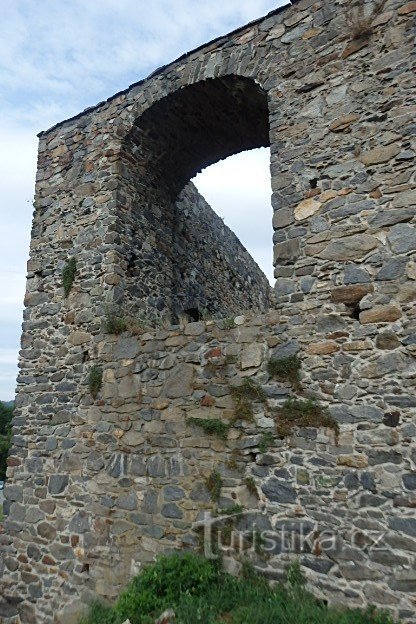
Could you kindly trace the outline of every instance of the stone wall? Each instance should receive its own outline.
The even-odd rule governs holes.
[[[6,558],[5,596],[30,594],[41,620],[50,623],[58,612],[64,622],[95,597],[114,598],[140,566],[162,551],[197,547],[201,540],[192,528],[217,509],[242,505],[235,530],[260,533],[266,541],[265,552],[257,556],[250,548],[229,553],[223,536],[227,564],[248,555],[272,578],[280,578],[287,562],[298,556],[314,592],[335,604],[364,605],[369,601],[411,622],[414,614],[416,538],[415,503],[414,391],[415,367],[412,337],[400,321],[365,324],[350,318],[340,303],[311,309],[306,323],[296,324],[296,314],[274,311],[250,318],[236,317],[233,328],[228,321],[203,321],[133,336],[97,335],[93,341],[97,359],[85,366],[76,418],[69,418],[62,412],[32,435],[31,443],[36,451],[27,461],[26,479],[14,480],[5,492],[10,504],[9,530],[15,541]],[[277,436],[274,409],[296,394],[302,401],[313,395],[340,424],[338,438],[332,428],[303,427],[284,439]],[[302,362],[301,391],[295,392],[290,382],[274,380],[267,371],[268,360],[296,353]],[[235,418],[236,403],[231,390],[249,377],[264,391],[264,400],[253,400],[253,419]],[[217,419],[231,426],[225,439],[205,433],[194,419]],[[103,369],[103,385],[95,401],[88,387],[88,370],[97,361]],[[219,502],[213,502],[205,480],[218,470],[223,482]],[[32,609],[27,604],[22,610],[28,622]],[[399,375],[408,382],[398,384]]]
[[[223,474],[222,505],[230,499],[255,512],[259,530],[286,527],[293,539],[258,564],[277,577],[285,561],[300,551],[299,532],[312,529],[313,542],[299,554],[314,588],[332,602],[385,605],[406,621],[414,622],[415,484],[415,214],[413,42],[415,3],[389,0],[373,14],[376,4],[321,0],[301,0],[188,54],[121,93],[40,135],[36,198],[26,296],[14,435],[5,493],[9,513],[2,533],[2,584],[0,618],[26,622],[69,622],[94,594],[114,596],[139,564],[172,547],[195,546],[196,537],[190,526],[212,507],[203,481],[214,469]],[[191,275],[180,292],[171,245],[177,196],[200,168],[241,150],[270,144],[276,283],[274,309],[264,315],[237,319],[237,329],[207,321],[141,335],[110,336],[105,330],[105,303],[176,313],[191,301],[209,300],[214,312],[235,303],[258,307],[262,289],[247,289],[248,276],[234,277],[233,301],[217,301],[209,280],[207,292],[195,292]],[[288,438],[278,439],[273,410],[292,390],[267,375],[267,359],[295,353],[302,359],[302,391],[327,406],[340,428],[337,441],[330,430],[307,428]],[[226,441],[207,436],[188,419],[214,416],[229,422],[234,410],[230,387],[249,375],[261,385],[267,398],[255,404],[255,420],[232,425]],[[76,258],[76,277],[68,297],[62,291],[62,270],[69,258]],[[94,401],[87,380],[93,366],[104,371],[103,388]],[[274,441],[266,454],[263,450],[262,430],[268,430]],[[172,135],[159,121],[172,110]],[[150,290],[134,291],[142,276]],[[146,270],[146,252],[152,253],[152,270]],[[189,251],[194,244],[200,234],[193,228]],[[245,257],[239,264],[244,273],[250,263]]]
[[[129,313],[151,318],[159,316],[169,320],[188,313],[196,320],[205,315],[224,317],[248,309],[264,310],[268,307],[271,288],[266,277],[232,231],[224,223],[197,191],[193,183],[188,183],[171,206],[167,216],[161,219],[154,213],[148,218],[153,220],[152,227],[143,224],[143,216],[140,211],[132,212],[130,221],[130,244],[125,248],[129,255],[128,270],[124,288],[119,300],[122,308],[127,309]]]

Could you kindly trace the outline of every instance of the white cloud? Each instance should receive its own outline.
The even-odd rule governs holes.
[[[269,167],[270,155],[270,150],[265,148],[259,148],[230,157],[211,166],[199,173],[193,180],[198,189],[219,216],[223,217],[225,222],[236,234],[271,281],[273,280],[272,250],[272,216],[270,171]]]
[[[145,77],[158,66],[166,64],[185,52],[267,13],[286,1],[282,0],[202,0],[154,0],[150,2],[139,0],[2,0],[1,5],[0,36],[0,222],[1,245],[0,252],[0,365],[0,398],[11,399],[14,393],[18,339],[20,332],[26,263],[28,253],[36,161],[37,133]],[[244,173],[244,190],[241,175],[231,182],[231,172],[227,169],[228,187],[236,189],[231,195],[221,180],[220,169],[201,174],[205,194],[263,266],[268,266],[271,247],[269,187],[263,170],[250,179]],[[256,211],[256,220],[262,209],[261,222],[266,229],[253,228],[252,209]]]

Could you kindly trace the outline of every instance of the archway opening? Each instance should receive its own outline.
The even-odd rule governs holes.
[[[269,146],[269,118],[266,92],[252,79],[232,75],[221,78],[211,79],[182,88],[157,101],[139,116],[124,141],[121,156],[121,181],[119,196],[125,272],[124,297],[138,308],[175,317],[189,310],[198,310],[199,315],[225,316],[247,309],[265,310],[269,301],[270,287],[267,278],[235,235],[215,213],[190,181],[201,170],[229,156],[257,148]]]
[[[273,265],[273,249],[270,243],[273,237],[271,196],[270,161],[270,148],[258,148],[234,155],[205,169],[192,180],[198,190],[224,222],[236,235],[269,280],[270,284],[274,284]]]

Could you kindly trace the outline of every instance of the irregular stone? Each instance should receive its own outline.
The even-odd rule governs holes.
[[[163,492],[164,499],[168,501],[174,501],[179,500],[185,497],[185,493],[183,489],[181,487],[173,485],[169,485],[164,487]]]
[[[379,281],[387,281],[391,280],[396,279],[404,275],[407,262],[407,258],[394,258],[383,265],[376,275],[375,279]]]
[[[319,210],[321,206],[321,202],[311,198],[306,199],[299,203],[294,212],[295,218],[297,220],[303,220],[313,215]]]
[[[250,368],[259,367],[262,362],[264,354],[264,349],[262,344],[256,343],[251,343],[253,344],[244,345],[243,349],[241,353],[241,369],[244,370]]]
[[[69,481],[68,475],[58,474],[54,474],[49,477],[49,482],[48,487],[50,495],[57,495],[62,494],[68,485]]]
[[[377,306],[371,309],[362,311],[359,316],[360,323],[365,324],[372,323],[389,322],[393,322],[401,318],[402,314],[401,310],[396,306],[392,304],[382,306]]]
[[[416,250],[416,228],[410,225],[399,223],[401,224],[394,225],[387,236],[387,239],[393,252],[399,254],[404,254]]]
[[[375,148],[361,154],[360,159],[363,164],[367,166],[388,162],[394,158],[400,151],[400,147],[395,144],[391,144],[386,146],[379,146]]]
[[[328,355],[333,353],[339,350],[340,346],[334,341],[329,340],[327,341],[310,343],[307,348],[307,353],[314,355]]]
[[[69,531],[74,533],[83,534],[90,530],[90,525],[88,515],[85,511],[78,511],[72,518],[70,522],[68,527]]]
[[[388,525],[391,529],[399,532],[400,533],[404,533],[413,537],[416,537],[416,517],[401,517],[395,516],[388,519]]]
[[[378,246],[378,240],[374,237],[367,234],[355,234],[357,235],[348,236],[344,238],[333,241],[320,252],[316,254],[319,257],[328,260],[345,261],[357,259],[361,258]]]
[[[368,466],[368,459],[366,455],[360,454],[339,455],[337,459],[337,465],[343,465],[356,468],[364,468]]]
[[[162,392],[163,396],[170,398],[176,398],[189,396],[193,390],[193,368],[186,364],[179,364],[173,368],[164,385]]]
[[[416,490],[416,472],[412,472],[414,473],[405,473],[402,477],[404,487],[408,490]]]
[[[335,119],[330,123],[329,127],[330,131],[335,132],[341,132],[346,129],[350,127],[350,125],[359,119],[359,116],[353,113],[349,113],[351,114],[344,115]]]
[[[201,321],[198,322],[190,323],[189,323],[185,326],[185,330],[184,331],[185,335],[198,336],[202,334],[205,330],[205,322]]]
[[[162,515],[167,518],[180,519],[183,517],[183,513],[181,509],[174,503],[170,503],[163,505],[163,506],[161,510]]]
[[[75,346],[79,346],[87,343],[91,340],[91,336],[90,334],[85,332],[75,331],[68,338],[68,342],[73,345]]]
[[[349,264],[345,267],[344,274],[344,284],[361,284],[366,283],[371,281],[369,274],[363,269],[353,264]]]
[[[372,284],[365,285],[360,284],[358,285],[349,285],[336,287],[332,289],[331,294],[331,298],[334,303],[343,303],[347,305],[352,305],[356,304],[366,295],[371,292],[373,292],[374,288]]]
[[[283,481],[276,478],[272,477],[261,486],[262,491],[263,491],[267,498],[273,502],[286,503],[295,503],[297,499],[297,495],[295,490],[288,484]]]
[[[395,333],[390,331],[386,331],[378,334],[376,340],[376,347],[380,349],[387,350],[392,350],[397,348],[400,346],[400,342]]]
[[[377,211],[375,215],[368,219],[368,223],[372,230],[379,229],[388,226],[393,225],[407,221],[411,220],[414,215],[414,208],[392,209],[385,208]]]
[[[137,498],[134,492],[124,494],[120,495],[116,500],[116,505],[119,509],[123,509],[127,510],[132,511],[136,510],[138,506]]]
[[[292,240],[285,241],[281,243],[275,244],[274,249],[274,264],[282,263],[283,265],[288,264],[293,264],[298,257],[300,252],[300,243],[299,239],[290,239]]]

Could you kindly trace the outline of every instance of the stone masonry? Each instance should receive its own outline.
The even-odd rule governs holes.
[[[240,506],[234,524],[240,531],[253,530],[251,551],[245,540],[244,549],[272,580],[280,578],[286,562],[298,558],[314,592],[332,604],[384,607],[407,623],[416,623],[416,419],[416,290],[414,42],[416,3],[399,1],[300,0],[181,57],[125,91],[40,135],[36,196],[27,284],[13,446],[8,462],[4,531],[0,535],[0,622],[71,624],[95,597],[112,600],[134,574],[158,553],[202,546],[200,522],[220,509]],[[270,145],[276,285],[270,300],[266,279],[244,249],[188,183],[200,169],[241,150]],[[303,427],[284,437],[277,434],[276,410],[290,396],[315,399],[328,410],[340,429]],[[296,354],[302,364],[300,388],[269,376],[268,361]],[[262,391],[253,402],[253,418],[235,420],[235,390],[248,378]],[[120,334],[109,333],[106,317],[109,308],[119,315],[150,320],[154,327],[138,329],[129,322]],[[67,298],[62,288],[62,270],[71,258],[76,260],[75,278]],[[197,419],[228,424],[223,437],[208,434]],[[237,570],[243,553],[225,544],[225,565]],[[256,535],[280,537],[267,549],[253,547]],[[91,392],[90,372],[102,373],[102,386]],[[214,500],[205,480],[215,477],[220,499]],[[182,315],[200,320],[188,324]]]

